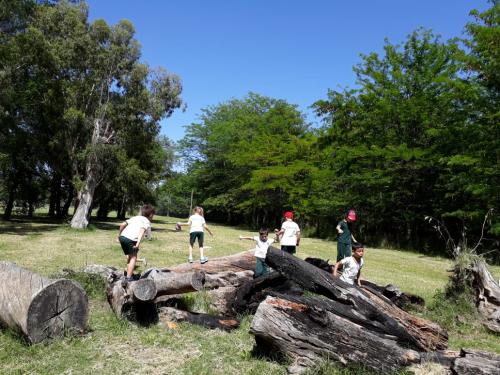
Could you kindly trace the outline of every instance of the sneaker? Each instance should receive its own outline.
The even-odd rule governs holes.
[[[204,257],[200,258],[200,263],[203,264],[207,262],[208,260],[208,258],[207,257]]]
[[[193,258],[192,257],[188,257],[188,261],[189,263],[193,263]]]

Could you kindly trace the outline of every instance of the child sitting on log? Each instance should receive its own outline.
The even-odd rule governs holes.
[[[341,280],[354,286],[354,281],[356,281],[358,286],[361,286],[361,269],[364,264],[363,255],[364,257],[364,248],[362,244],[358,243],[353,243],[352,248],[352,256],[344,258],[337,262],[333,270],[333,276],[336,277],[338,276],[338,270],[341,264],[342,266],[342,274],[340,277]]]
[[[133,270],[134,270],[141,241],[147,233],[150,233],[151,227],[151,221],[155,213],[155,209],[151,204],[146,204],[141,207],[141,215],[133,217],[120,224],[118,239],[121,245],[123,251],[127,257],[127,269],[126,282],[133,280]]]
[[[253,277],[255,278],[269,274],[269,267],[266,263],[265,260],[269,246],[275,242],[277,238],[271,239],[268,238],[269,232],[267,228],[261,228],[259,231],[259,236],[250,237],[248,236],[239,236],[239,240],[250,240],[255,241],[256,245],[254,254],[256,258],[256,266]]]

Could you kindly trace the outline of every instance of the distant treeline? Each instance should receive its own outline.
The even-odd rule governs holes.
[[[131,22],[121,21],[112,27],[100,19],[89,24],[87,5],[82,1],[0,0],[0,200],[7,220],[15,209],[30,216],[38,206],[49,205],[49,215],[64,218],[74,204],[88,217],[92,208],[102,219],[115,209],[121,217],[144,201],[155,203],[162,213],[187,216],[191,204],[203,205],[209,220],[232,224],[276,227],[284,210],[292,209],[306,234],[321,237],[334,237],[337,222],[349,207],[358,211],[357,237],[371,245],[406,247],[424,251],[439,249],[444,253],[444,244],[423,217],[432,216],[444,220],[453,236],[460,236],[463,230],[471,243],[479,237],[486,212],[492,207],[496,210],[485,226],[484,249],[498,248],[500,229],[500,3],[494,0],[485,12],[472,12],[464,38],[444,41],[430,31],[418,29],[399,46],[386,41],[383,54],[366,53],[354,68],[357,88],[331,92],[311,105],[323,125],[313,128],[295,105],[254,93],[204,109],[199,122],[188,125],[185,137],[176,145],[159,135],[159,122],[182,105],[180,78],[161,69],[153,70],[140,60],[140,49]],[[172,172],[175,149],[185,172]]]
[[[383,54],[371,53],[362,56],[361,61],[354,69],[357,79],[357,88],[328,92],[327,98],[313,103],[313,109],[324,122],[320,128],[311,128],[297,107],[286,102],[251,93],[241,100],[232,100],[204,109],[199,122],[188,125],[186,135],[178,146],[187,171],[166,182],[160,189],[160,207],[171,207],[175,200],[187,215],[192,189],[195,202],[204,206],[210,220],[233,224],[245,223],[255,228],[262,226],[278,227],[284,209],[293,209],[307,234],[322,237],[334,237],[336,225],[348,208],[355,208],[358,212],[357,237],[370,244],[412,248],[422,251],[446,249],[435,230],[423,219],[428,215],[443,219],[453,236],[460,236],[464,229],[470,242],[478,239],[486,212],[491,208],[498,209],[500,200],[500,5],[495,1],[484,13],[472,12],[472,22],[465,25],[467,38],[443,41],[430,31],[420,29],[411,34],[402,45],[385,44]],[[497,210],[491,221],[486,223],[484,249],[498,248],[500,217]]]

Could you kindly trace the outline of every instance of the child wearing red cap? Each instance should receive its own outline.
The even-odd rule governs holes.
[[[337,262],[347,257],[351,256],[351,242],[357,242],[350,230],[348,224],[356,221],[356,214],[354,210],[349,210],[346,214],[343,220],[340,221],[337,226],[336,229],[338,233],[337,246]]]
[[[275,229],[276,234],[280,239],[281,250],[285,251],[291,254],[295,254],[297,245],[299,247],[300,239],[300,229],[297,223],[293,221],[293,211],[288,211],[284,213],[285,222],[284,221],[280,230]]]

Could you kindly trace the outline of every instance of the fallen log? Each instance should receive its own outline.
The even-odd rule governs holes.
[[[292,362],[289,368],[290,373],[298,373],[315,366],[322,360],[334,360],[344,364],[361,363],[365,366],[383,373],[398,370],[413,363],[419,362],[419,353],[400,344],[397,337],[372,330],[367,330],[363,326],[342,317],[328,307],[330,302],[339,303],[334,301],[328,301],[323,305],[318,298],[304,297],[294,297],[291,301],[289,296],[275,297],[269,296],[259,305],[249,330],[256,337],[256,345],[260,351],[275,352],[281,353]]]
[[[200,313],[194,313],[171,307],[160,307],[158,311],[160,322],[166,323],[174,321],[175,322],[187,322],[205,327],[211,329],[217,329],[217,328],[228,331],[235,329],[239,327],[239,321],[232,319],[228,319],[224,317]]]
[[[332,275],[296,257],[270,246],[267,253],[266,261],[270,266],[298,284],[305,289],[325,296],[340,303],[352,315],[360,316],[366,321],[370,321],[385,333],[397,337],[399,341],[417,350],[432,351],[445,349],[447,345],[447,333],[435,323],[416,317],[400,309],[388,299],[382,296],[367,292],[362,289],[344,282],[338,278],[333,278]]]
[[[21,332],[30,343],[37,343],[47,339],[62,337],[68,331],[80,333],[86,331],[88,316],[88,301],[86,293],[79,284],[71,280],[61,279],[52,280],[33,273],[10,262],[0,262],[0,324]]]
[[[191,263],[187,263],[169,267],[167,269],[174,272],[190,272],[196,270],[202,270],[208,274],[223,272],[228,271],[234,272],[247,271],[254,271],[256,262],[253,251],[248,251],[228,256],[216,258],[211,258],[207,263],[201,264],[197,262]]]
[[[146,279],[153,280],[157,291],[155,297],[166,295],[179,294],[197,291],[201,290],[204,286],[205,282],[205,274],[201,271],[178,273],[164,270],[152,269],[147,270],[141,275],[141,279]]]
[[[452,369],[453,373],[457,375],[496,375],[500,374],[500,356],[495,354],[491,353],[468,349],[462,349],[458,358],[454,362]]]
[[[363,279],[363,286],[373,292],[377,292],[388,298],[400,308],[405,309],[409,305],[417,305],[422,306],[426,303],[422,297],[412,294],[403,292],[397,287],[391,284],[384,286],[380,286],[368,280]],[[329,264],[327,260],[317,258],[307,257],[305,261],[329,273],[332,273],[333,265]]]

